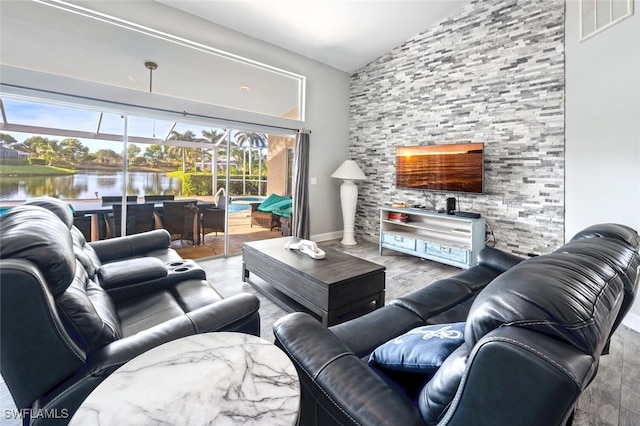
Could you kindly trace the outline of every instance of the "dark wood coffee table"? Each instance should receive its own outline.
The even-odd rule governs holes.
[[[316,260],[296,250],[285,250],[284,245],[290,240],[299,241],[294,237],[280,238],[244,243],[243,250],[243,279],[284,309],[290,311],[307,311],[319,317],[324,325],[330,326],[383,306],[385,301],[385,267],[341,252],[328,247],[318,246],[327,253],[324,259]],[[252,273],[260,279],[248,279]]]

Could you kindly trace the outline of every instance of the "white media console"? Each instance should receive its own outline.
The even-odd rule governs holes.
[[[485,246],[485,218],[468,218],[420,209],[384,207],[380,209],[380,233],[379,252],[380,256],[385,248],[466,269],[476,264],[479,251]]]

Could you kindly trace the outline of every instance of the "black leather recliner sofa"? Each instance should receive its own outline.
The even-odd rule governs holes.
[[[3,376],[16,405],[26,417],[25,424],[66,424],[79,405],[96,386],[120,366],[136,356],[163,343],[185,336],[212,331],[234,331],[260,335],[259,298],[247,293],[223,299],[207,281],[203,270],[193,261],[183,259],[169,247],[170,239],[168,232],[159,230],[87,244],[82,233],[74,227],[72,213],[65,203],[57,199],[44,197],[11,209],[0,217],[0,365]]]
[[[309,315],[302,313],[289,314],[274,324],[275,343],[283,348],[298,369],[302,386],[301,425],[520,425],[562,425],[571,423],[578,397],[596,375],[601,354],[606,351],[611,336],[632,304],[637,291],[640,272],[640,240],[636,231],[622,225],[604,224],[587,228],[553,253],[524,260],[487,247],[481,253],[478,265],[449,278],[437,281],[366,315],[327,329]],[[370,353],[383,344],[425,324],[446,324],[465,320],[462,342],[434,372],[423,376],[413,372],[396,374],[367,363]]]

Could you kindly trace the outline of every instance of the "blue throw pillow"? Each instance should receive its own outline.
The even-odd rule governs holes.
[[[430,325],[416,328],[390,341],[375,349],[368,361],[371,366],[397,371],[431,373],[435,372],[449,355],[464,342],[464,321],[459,323]]]

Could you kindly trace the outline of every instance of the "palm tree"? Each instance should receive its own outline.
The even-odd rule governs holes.
[[[186,132],[180,133],[176,131],[172,131],[169,139],[172,140],[189,141],[193,141],[196,135],[192,131],[188,130]],[[186,156],[187,152],[186,151],[188,148],[176,146],[169,147],[169,153],[172,154],[179,152],[182,154],[182,172],[185,173],[186,171]]]
[[[217,160],[218,150],[220,145],[223,141],[226,134],[226,130],[215,129],[209,130],[211,131],[203,130],[202,133],[203,137],[209,142],[213,144],[212,153],[213,151],[212,160],[212,173],[217,175]]]
[[[216,195],[215,194],[217,190],[218,160],[218,152],[220,144],[223,142],[227,132],[226,130],[221,130],[219,133],[219,129],[215,130],[212,129],[211,131],[203,130],[202,134],[205,139],[213,144],[212,151],[211,161],[212,181],[212,194]]]
[[[235,134],[236,142],[238,146],[243,147],[247,147],[249,154],[249,169],[251,173],[252,167],[252,148],[264,148],[268,146],[267,137],[264,133],[253,132],[251,131],[240,131]]]
[[[243,147],[247,147],[249,155],[249,170],[251,174],[253,167],[252,156],[252,148],[262,149],[268,147],[267,136],[263,133],[248,131],[240,131],[236,133],[235,137],[237,145]],[[259,179],[261,174],[262,156],[259,155]],[[260,183],[258,180],[258,194],[260,195]],[[246,175],[246,170],[243,174],[243,189],[244,187],[244,175]],[[243,155],[243,164],[244,162],[244,153]]]

